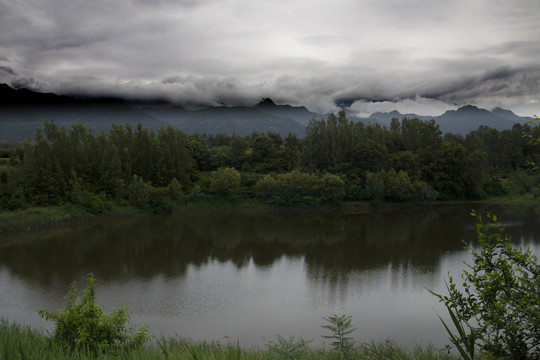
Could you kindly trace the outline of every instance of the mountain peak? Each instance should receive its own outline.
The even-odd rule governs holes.
[[[269,98],[264,98],[256,105],[259,106],[276,106],[276,104]]]
[[[460,111],[476,111],[481,110],[481,109],[473,105],[466,105],[457,109],[458,113]]]

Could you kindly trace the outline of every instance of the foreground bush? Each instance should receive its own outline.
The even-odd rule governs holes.
[[[451,333],[448,325],[444,324],[454,344],[459,350],[464,359],[474,359],[477,344],[485,352],[493,354],[498,358],[511,359],[540,359],[540,266],[537,258],[529,251],[514,248],[508,235],[504,234],[504,229],[499,226],[495,215],[487,214],[488,224],[484,223],[474,211],[471,215],[478,217],[477,232],[478,241],[480,248],[478,252],[468,244],[467,247],[473,257],[473,264],[467,264],[469,269],[462,272],[461,276],[463,284],[457,285],[450,276],[447,296],[435,294],[446,305],[458,334]]]
[[[42,317],[53,322],[55,326],[52,341],[70,350],[81,349],[94,353],[120,349],[120,350],[136,348],[145,343],[148,338],[147,330],[143,327],[135,333],[134,328],[128,328],[129,315],[126,309],[122,307],[112,311],[108,314],[103,312],[103,306],[95,303],[95,291],[96,281],[91,273],[88,278],[88,285],[83,294],[82,300],[78,302],[76,282],[74,282],[69,293],[66,297],[66,304],[64,309],[57,312],[51,312],[41,309],[37,311]]]

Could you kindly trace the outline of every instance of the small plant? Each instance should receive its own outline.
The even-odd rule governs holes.
[[[54,322],[55,326],[53,340],[71,349],[83,349],[95,353],[106,350],[117,348],[129,349],[137,347],[145,343],[148,337],[147,327],[140,328],[135,334],[133,328],[126,327],[129,317],[127,310],[122,306],[108,314],[103,312],[103,306],[95,303],[95,294],[96,280],[91,272],[88,277],[88,285],[83,294],[82,301],[76,298],[77,291],[76,282],[72,283],[71,289],[66,298],[65,308],[57,312],[51,312],[41,309],[37,311],[41,317]]]
[[[297,340],[296,341],[293,334],[288,340],[277,334],[278,342],[271,341],[267,344],[264,345],[280,359],[299,359],[307,350],[307,346],[312,340],[307,341],[302,339]]]
[[[347,316],[343,315],[339,316],[335,314],[324,319],[330,324],[324,325],[321,327],[331,331],[332,335],[323,336],[323,338],[335,340],[331,344],[333,349],[337,351],[346,356],[350,353],[353,348],[354,344],[354,338],[347,336],[357,329],[351,325],[351,316]]]
[[[455,309],[453,310],[452,306],[446,304],[446,306],[455,328],[458,333],[457,335],[452,332],[444,320],[439,315],[439,318],[449,335],[451,341],[456,347],[464,360],[475,360],[475,352],[477,337],[475,328],[473,327],[467,322],[459,318],[456,314]],[[465,327],[469,328],[469,333],[467,334]],[[431,292],[437,296],[439,295]]]

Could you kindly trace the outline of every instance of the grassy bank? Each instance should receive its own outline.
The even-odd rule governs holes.
[[[184,359],[266,359],[270,360],[279,359],[344,359],[343,354],[336,351],[320,348],[307,348],[293,355],[285,355],[279,347],[271,346],[248,348],[242,348],[237,343],[197,342],[182,338],[154,339],[139,349],[117,351],[111,350],[97,354],[92,354],[82,350],[69,351],[56,343],[43,333],[26,326],[0,321],[0,356],[1,360],[20,359],[58,360],[67,359]],[[424,360],[437,359],[458,359],[458,357],[432,347],[421,347],[407,348],[398,346],[389,342],[384,343],[369,343],[356,345],[346,358],[355,359],[393,359],[397,360],[414,359]]]
[[[129,205],[111,205],[97,213],[93,210],[80,205],[69,204],[65,205],[27,208],[23,210],[7,211],[0,211],[0,234],[25,231],[31,231],[84,222],[94,222],[117,218],[129,217],[183,209],[192,210],[199,210],[225,208],[261,208],[266,207],[263,203],[254,199],[231,196],[209,195],[202,194],[185,196],[180,199],[161,202],[152,206],[140,207]]]
[[[25,231],[32,231],[41,229],[52,228],[83,222],[94,222],[126,217],[139,216],[155,213],[179,210],[202,210],[236,208],[263,209],[277,206],[265,203],[261,200],[245,196],[231,195],[196,194],[182,197],[178,199],[165,201],[143,207],[126,204],[122,205],[112,204],[97,214],[94,210],[83,206],[70,204],[57,206],[35,207],[22,210],[8,211],[0,211],[0,234]],[[506,204],[513,205],[538,203],[538,199],[534,198],[530,193],[522,196],[514,196],[494,197],[474,202],[494,204]],[[331,205],[319,205],[323,206],[334,206],[348,208],[361,208],[366,211],[374,206],[400,206],[407,205],[407,203],[389,203],[371,204],[367,202],[360,202],[354,201]]]

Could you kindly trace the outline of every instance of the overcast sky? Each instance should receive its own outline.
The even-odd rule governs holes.
[[[489,109],[498,106],[509,109],[522,116],[540,115],[540,0],[534,0],[225,0],[0,0],[0,80],[13,86],[72,95],[100,95],[142,99],[164,99],[186,105],[255,105],[262,97],[269,97],[279,104],[304,105],[313,111],[326,112],[344,105],[361,114],[395,109],[425,115],[438,115],[446,110],[469,104]]]

